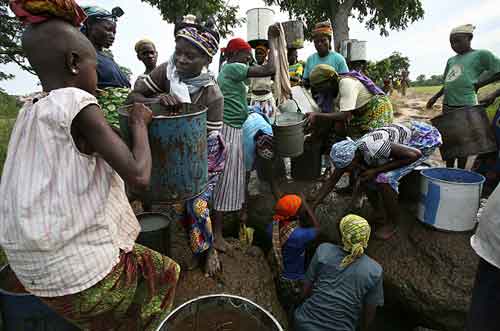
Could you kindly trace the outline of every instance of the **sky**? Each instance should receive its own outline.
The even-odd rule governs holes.
[[[454,55],[449,45],[449,33],[452,28],[458,25],[470,23],[477,26],[472,46],[477,49],[488,49],[500,57],[500,12],[498,8],[498,0],[479,0],[475,1],[457,0],[422,0],[425,13],[424,18],[410,25],[405,31],[390,31],[389,37],[381,37],[378,30],[372,31],[367,30],[364,24],[353,18],[349,19],[350,39],[367,40],[368,58],[375,61],[388,57],[393,51],[398,51],[410,58],[410,77],[414,79],[421,74],[429,75],[442,73],[448,58]],[[125,15],[119,19],[115,44],[112,48],[116,62],[133,70],[133,79],[144,71],[143,64],[137,60],[134,48],[135,42],[145,37],[155,41],[159,54],[159,63],[166,61],[172,54],[174,47],[173,25],[169,24],[162,20],[159,10],[139,0],[76,0],[81,5],[97,5],[110,9],[118,5],[125,11]],[[15,64],[0,65],[0,70],[16,75],[15,79],[0,82],[0,87],[9,93],[18,95],[30,93],[39,90],[36,77],[19,69]],[[247,10],[256,7],[263,7],[264,3],[260,0],[243,1],[237,0],[227,0],[240,6],[240,17],[245,17]],[[315,52],[314,46],[307,42],[305,47],[299,51],[299,58],[305,60],[307,56]],[[233,36],[246,38],[247,33],[246,24],[234,30]],[[273,8],[276,13],[275,20],[283,22],[288,20],[288,13],[279,12],[279,8]],[[211,65],[212,70],[217,71],[218,54]],[[227,45],[227,40],[222,40],[221,46]]]

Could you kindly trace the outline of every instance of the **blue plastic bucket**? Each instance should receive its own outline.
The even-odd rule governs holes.
[[[73,325],[57,314],[36,297],[29,294],[23,294],[11,293],[0,289],[0,311],[2,316],[3,326],[3,331],[78,331],[80,329]],[[7,270],[8,266],[6,266],[0,270],[0,281],[1,283],[3,273]]]
[[[421,193],[421,197],[419,205],[418,216],[419,220],[436,228],[449,231],[468,231],[473,229],[476,223],[477,213],[479,208],[482,188],[485,179],[482,175],[469,171],[459,169],[443,168],[422,169]]]
[[[149,139],[152,156],[152,167],[151,188],[143,196],[143,201],[165,203],[182,201],[190,199],[205,191],[208,179],[206,108],[196,104],[182,104],[174,108],[165,108],[157,104],[149,104],[153,112],[153,119],[149,127]],[[128,106],[119,110],[120,118],[120,127],[124,138],[130,146],[131,142],[128,125]]]

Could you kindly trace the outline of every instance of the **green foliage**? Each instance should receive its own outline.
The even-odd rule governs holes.
[[[7,147],[10,135],[18,112],[20,107],[17,103],[16,98],[8,95],[0,91],[0,178],[2,172],[3,164],[5,160],[7,152]]]
[[[307,23],[309,32],[316,22],[324,21],[330,19],[336,27],[341,23],[336,21],[336,14],[341,11],[345,11],[349,15],[357,18],[359,22],[365,22],[366,28],[370,30],[375,30],[378,26],[381,35],[387,36],[390,30],[404,30],[411,23],[423,18],[424,11],[420,0],[347,0],[341,1],[335,0],[315,0],[311,1],[303,0],[263,0],[268,5],[276,5],[280,6],[281,10],[289,12],[291,17],[302,19]]]
[[[366,71],[367,76],[371,78],[377,85],[382,86],[385,79],[389,79],[393,81],[397,80],[401,77],[402,71],[409,69],[410,65],[409,58],[404,56],[398,52],[393,52],[389,57],[377,62],[369,62]]]
[[[435,86],[442,85],[443,83],[443,75],[433,75],[429,77],[431,78],[426,79],[425,75],[419,75],[416,80],[416,81],[411,84],[413,86]]]
[[[20,42],[21,33],[23,28],[17,18],[9,15],[8,8],[8,1],[2,0],[0,3],[0,64],[14,63],[20,66],[22,69],[34,74],[34,72],[31,67],[27,63]],[[13,75],[0,71],[0,81],[13,78]]]
[[[239,26],[245,20],[237,17],[239,6],[232,6],[223,0],[142,0],[160,9],[164,20],[170,23],[174,23],[185,15],[190,14],[196,15],[200,19],[205,20],[209,17],[215,17],[220,34],[224,37],[230,34],[235,27]]]

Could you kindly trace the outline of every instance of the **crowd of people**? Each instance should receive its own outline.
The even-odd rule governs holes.
[[[271,122],[280,113],[273,86],[278,62],[276,38],[280,36],[279,24],[270,26],[267,40],[252,47],[245,39],[232,38],[224,49],[218,77],[208,69],[221,44],[214,20],[202,22],[189,15],[174,28],[175,52],[164,62],[157,66],[158,53],[154,42],[145,38],[135,44],[135,53],[146,68],[133,85],[110,51],[123,10],[78,6],[75,1],[10,1],[12,10],[26,26],[22,38],[22,47],[44,90],[22,107],[12,134],[0,186],[0,216],[0,264],[9,262],[7,271],[14,280],[6,290],[17,293],[30,293],[82,330],[156,330],[172,309],[181,269],[177,262],[135,242],[141,228],[128,200],[148,187],[151,179],[152,159],[147,127],[154,118],[146,104],[159,103],[167,107],[189,102],[206,107],[208,186],[198,197],[168,205],[143,202],[143,210],[165,212],[184,225],[194,260],[186,270],[201,266],[208,277],[222,271],[219,255],[232,249],[223,236],[224,214],[238,211],[241,224],[246,224],[248,175],[259,161],[271,163],[270,180],[276,199],[275,213],[267,229],[279,298],[288,314],[290,327],[296,330],[368,330],[375,317],[377,307],[384,304],[382,267],[365,253],[372,233],[376,239],[390,240],[397,231],[400,215],[397,195],[400,180],[424,162],[443,142],[438,129],[423,122],[395,123],[391,101],[387,94],[362,72],[360,63],[349,63],[332,48],[333,29],[329,21],[316,24],[311,34],[317,52],[299,62],[296,49],[287,49],[291,85],[309,88],[321,111],[307,114],[307,130],[331,161],[331,170],[316,196],[306,198],[302,193],[282,194],[276,180],[281,160],[273,150]],[[468,25],[451,30],[450,43],[457,55],[447,61],[444,88],[429,101],[429,108],[444,94],[443,112],[478,104],[477,89],[500,79],[500,60],[489,51],[471,49],[474,26]],[[493,191],[471,245],[481,257],[467,327],[468,331],[491,331],[497,327],[500,278],[499,189]],[[337,222],[342,242],[319,244],[309,262],[304,252],[318,237],[320,226],[314,211],[346,173],[355,195],[362,191],[380,198],[371,199],[379,215],[368,220],[350,213]],[[132,144],[128,147],[117,133],[117,108],[129,104],[129,122]],[[497,162],[499,154],[480,156],[481,165]],[[492,103],[500,94],[500,90],[487,97],[483,103]],[[487,71],[493,74],[485,81],[478,78]],[[458,160],[458,167],[464,167],[464,160]],[[451,168],[455,160],[445,160]]]

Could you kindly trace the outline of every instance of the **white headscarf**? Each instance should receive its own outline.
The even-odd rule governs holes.
[[[476,27],[474,25],[470,24],[466,24],[453,28],[450,34],[450,35],[457,34],[473,34],[474,31]]]

